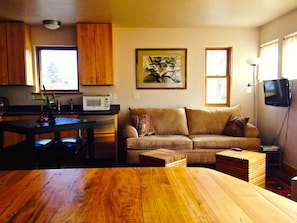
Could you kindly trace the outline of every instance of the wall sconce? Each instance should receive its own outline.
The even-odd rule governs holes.
[[[60,28],[61,26],[61,22],[57,20],[44,20],[42,21],[45,28],[52,30],[56,30]]]
[[[246,93],[250,93],[249,94],[253,92],[253,85],[250,83],[248,83],[243,89]]]

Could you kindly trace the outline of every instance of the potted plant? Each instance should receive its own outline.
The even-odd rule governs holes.
[[[42,100],[45,106],[49,109],[48,120],[50,122],[54,122],[56,117],[55,116],[55,112],[57,108],[57,98],[60,96],[56,96],[55,92],[51,92],[50,94],[46,94],[44,93],[46,90],[44,84],[43,86],[43,91],[40,91],[41,100]],[[41,112],[43,112],[43,109],[41,109]]]

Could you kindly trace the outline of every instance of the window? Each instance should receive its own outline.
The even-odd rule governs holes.
[[[37,47],[38,62],[39,74],[39,85],[42,90],[44,85],[46,90],[53,91],[78,91],[77,51],[77,48],[73,47]]]
[[[289,79],[296,79],[297,77],[296,59],[297,57],[297,34],[295,34],[284,38],[283,43],[283,57],[282,72],[282,76]]]
[[[260,48],[260,55],[261,61],[259,65],[259,75],[258,79],[261,80],[276,79],[278,76],[278,45],[279,47],[278,41],[274,41],[269,43],[263,44]]]
[[[205,106],[230,106],[230,68],[231,48],[206,48],[205,55]]]

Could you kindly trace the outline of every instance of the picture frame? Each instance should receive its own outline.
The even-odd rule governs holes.
[[[186,89],[187,85],[186,77],[187,59],[187,48],[174,48],[172,49],[136,49],[136,88],[139,89]]]

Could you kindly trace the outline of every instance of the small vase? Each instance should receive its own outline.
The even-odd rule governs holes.
[[[54,109],[50,109],[50,111],[48,115],[48,122],[55,122],[56,116],[55,118],[55,113]]]

